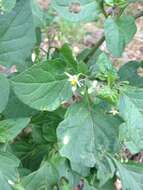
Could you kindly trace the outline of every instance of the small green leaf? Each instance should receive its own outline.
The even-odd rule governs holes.
[[[0,114],[3,110],[4,111],[5,108],[8,102],[9,94],[9,82],[5,76],[1,74],[0,75]]]
[[[108,72],[113,69],[112,63],[108,57],[105,53],[101,53],[98,57],[97,60],[91,69],[92,69],[91,72],[93,75],[103,74],[101,75],[105,76],[103,75],[107,75]]]
[[[117,72],[113,66],[112,62],[111,61],[107,55],[108,54],[102,53],[98,56],[98,57],[97,61],[93,64],[90,67],[90,71],[92,76],[99,78],[101,80],[107,80],[108,84],[111,85],[115,82],[114,81],[118,78]]]
[[[97,165],[98,166],[97,177],[99,179],[100,183],[100,187],[104,185],[108,182],[108,180],[113,178],[115,173],[115,167],[113,162],[110,158],[106,156],[106,157],[101,160]]]
[[[104,100],[105,100],[111,104],[112,104],[116,105],[118,103],[119,99],[119,95],[117,90],[116,89],[112,89],[108,86],[104,86],[98,91],[97,96],[98,97]]]
[[[108,6],[112,6],[125,7],[127,5],[127,1],[125,0],[104,0],[105,2]]]
[[[80,181],[80,176],[70,168],[69,163],[69,162],[66,158],[62,157],[58,154],[54,154],[51,159],[51,161],[56,169],[57,169],[59,175],[59,179],[58,179],[59,181],[63,179],[64,178],[67,182],[68,180],[68,183],[70,187],[70,189],[74,189]]]
[[[73,53],[71,49],[68,44],[64,44],[60,50],[59,51],[59,55],[63,61],[67,64],[67,66],[73,70],[74,71],[78,70],[77,69],[77,60],[76,62],[74,55],[73,57]]]
[[[0,3],[0,5],[3,11],[6,12],[10,12],[14,7],[16,3],[16,0],[11,0],[13,1],[9,0],[1,0]]]

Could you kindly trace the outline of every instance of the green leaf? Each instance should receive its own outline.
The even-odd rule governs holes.
[[[57,183],[58,179],[58,175],[57,171],[53,165],[47,161],[44,161],[44,163],[42,163],[41,167],[36,171],[27,176],[22,179],[22,185],[24,186],[25,190],[34,190],[45,189],[49,189],[51,188]]]
[[[61,190],[69,190],[70,189],[70,185],[66,182],[64,181],[61,186],[60,189]]]
[[[8,102],[9,94],[9,82],[5,76],[1,74],[0,75],[0,113],[4,110]]]
[[[49,112],[43,113],[36,115],[32,118],[32,124],[35,124],[33,125],[32,126],[32,136],[35,142],[40,143],[38,142],[47,143],[53,142],[54,144],[57,140],[56,133],[56,129],[58,125],[62,120],[58,113],[58,110],[54,111],[56,112]],[[60,109],[60,112],[62,112],[62,109]]]
[[[127,1],[125,0],[104,0],[106,4],[110,6],[114,6],[125,7],[127,5]]]
[[[98,190],[96,188],[90,185],[89,184],[88,182],[84,180],[84,186],[83,190]]]
[[[105,185],[97,189],[100,190],[115,190],[114,181],[115,180],[109,180]]]
[[[143,140],[142,136],[143,130],[143,117],[141,113],[138,108],[134,102],[132,98],[125,94],[123,94],[120,99],[119,108],[120,114],[125,121],[120,127],[120,137],[121,139],[129,150],[134,154],[140,152],[143,148]]]
[[[95,76],[101,80],[107,80],[109,85],[112,85],[117,78],[118,78],[117,73],[117,72],[113,66],[112,62],[111,61],[107,55],[108,54],[102,53],[101,53],[98,58],[95,64],[90,67],[91,73],[91,75]]]
[[[43,11],[39,4],[37,0],[30,0],[31,2],[31,6],[33,17],[35,27],[40,27],[45,26],[46,22],[45,15],[44,9]]]
[[[15,154],[16,156],[20,158],[22,162],[22,166],[25,168],[27,168],[32,171],[39,169],[39,167],[44,156],[48,155],[46,154],[51,150],[51,146],[48,142],[48,144],[42,143],[41,144],[34,141],[30,138],[31,139],[25,138],[20,139],[22,140],[17,141],[10,146]],[[27,141],[29,140],[30,142]]]
[[[13,1],[9,0],[1,0],[0,5],[1,6],[3,11],[6,12],[10,12],[14,7],[16,3],[16,0],[11,0]]]
[[[117,169],[118,169],[122,184],[122,189],[125,190],[142,190],[143,188],[143,164],[136,163],[138,164],[132,163],[126,164],[122,164],[117,161],[114,163],[116,163]]]
[[[130,85],[138,87],[141,87],[142,89],[143,85],[143,79],[138,73],[138,69],[140,69],[141,68],[142,70],[143,62],[131,61],[127,63],[122,66],[119,71],[120,80],[123,81],[128,81]]]
[[[1,172],[0,173],[0,180],[1,182],[0,187],[1,189],[12,190],[11,186],[8,182],[8,181],[5,180],[5,178]]]
[[[133,103],[138,109],[139,111],[143,113],[143,88],[138,88],[130,86],[129,86],[124,89],[124,93],[128,96]]]
[[[110,18],[106,19],[104,27],[105,29],[105,36],[108,50],[112,53],[112,55],[116,57],[120,57],[122,54],[126,45],[131,41],[135,34],[137,29],[136,27],[134,18],[130,16],[123,16],[115,20],[112,18]]]
[[[54,0],[52,1],[53,5],[53,8],[56,9],[56,10],[60,16],[67,20],[71,21],[72,22],[87,21],[91,21],[97,19],[100,11],[99,8],[98,3],[96,1],[92,0],[81,0],[77,1],[71,0]]]
[[[72,51],[68,44],[64,44],[60,50],[59,51],[60,54],[59,55],[67,65],[68,67],[69,65],[69,69],[70,68],[74,71],[78,70],[77,69],[77,63],[74,56],[73,55]]]
[[[118,103],[119,99],[119,95],[117,89],[113,89],[108,86],[103,86],[97,93],[97,97],[98,97],[110,103],[111,104],[116,105]]]
[[[91,70],[92,75],[96,75],[101,74],[104,76],[105,75],[107,75],[110,70],[114,70],[113,69],[112,63],[108,57],[105,53],[101,53],[98,57],[98,58],[94,65],[92,65]]]
[[[19,0],[21,1],[17,1],[15,8],[9,13],[3,15],[3,17],[1,14],[0,21],[1,28],[0,33],[0,64],[9,67],[13,65],[17,65],[18,69],[22,69],[26,61],[26,59],[30,57],[32,49],[35,43],[35,35],[33,21],[31,9],[29,0]]]
[[[56,169],[57,169],[59,177],[58,181],[59,181],[64,178],[67,182],[68,180],[68,183],[70,187],[70,189],[74,189],[75,188],[78,183],[79,185],[80,180],[80,176],[70,168],[69,163],[69,161],[65,158],[62,157],[58,154],[54,154],[51,159],[51,161]]]
[[[143,1],[143,0],[128,0],[129,3],[135,3],[139,2],[142,3]]]
[[[98,166],[97,177],[99,179],[100,183],[100,187],[107,183],[110,178],[111,180],[114,176],[115,172],[115,168],[114,164],[110,158],[106,156],[106,157],[99,161],[100,162],[96,165]]]
[[[17,169],[19,165],[19,160],[13,155],[9,153],[5,152],[0,152],[0,181],[1,181],[0,185],[0,189],[7,190],[12,190],[11,185],[8,183],[12,182],[15,183],[18,179],[18,174]]]
[[[72,170],[76,172],[80,175],[84,177],[88,176],[90,173],[90,168],[88,167],[86,167],[80,163],[77,164],[77,163],[70,162]]]
[[[78,73],[81,73],[85,75],[89,74],[88,65],[85,63],[81,61],[80,61],[77,66]]]
[[[30,119],[28,118],[17,118],[15,119],[9,119],[0,121],[0,142],[2,143],[6,143],[13,140],[21,131],[21,130],[27,126],[30,121]]]
[[[53,60],[53,61],[46,62],[41,64],[35,65],[28,70],[13,78],[12,82],[13,88],[16,94],[21,101],[31,107],[38,110],[45,110],[52,111],[58,108],[63,102],[68,100],[72,96],[72,92],[70,82],[69,82],[67,77],[64,73],[65,69],[65,65],[61,62],[57,60]]]
[[[26,105],[20,101],[14,93],[12,89],[10,92],[10,94],[9,98],[8,103],[4,111],[3,110],[3,115],[7,118],[15,118],[30,117],[36,114],[38,111],[31,108]]]
[[[60,123],[57,129],[57,134],[59,142],[60,151],[61,155],[68,158],[71,162],[83,165],[89,167],[93,167],[98,159],[101,158],[101,155],[108,151],[115,152],[118,150],[118,127],[121,122],[117,117],[111,117],[97,107],[97,108],[91,104],[87,100],[79,103],[75,104],[69,108],[64,121]]]

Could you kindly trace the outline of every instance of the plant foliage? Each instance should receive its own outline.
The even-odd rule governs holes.
[[[123,150],[128,149],[132,154],[136,154],[143,150],[143,79],[138,73],[138,70],[143,68],[143,61],[131,61],[125,64],[117,70],[110,59],[110,55],[117,57],[121,57],[127,44],[132,40],[137,30],[136,21],[137,18],[143,16],[142,12],[136,15],[131,16],[127,10],[128,5],[137,1],[125,0],[53,0],[49,6],[48,10],[41,8],[36,0],[0,0],[0,64],[9,70],[15,65],[17,70],[17,73],[6,72],[0,74],[0,190],[104,190],[115,190],[114,184],[117,178],[121,180],[123,190],[143,190],[143,165],[138,163],[128,162]],[[46,58],[40,56],[41,42],[44,30],[57,19],[57,15],[63,19],[74,22],[86,22],[91,21],[95,22],[104,16],[104,35],[93,48],[85,50],[78,55],[76,57],[69,45],[65,44],[60,48],[51,53],[46,52]],[[103,52],[99,49],[104,40],[106,42],[108,53]],[[31,58],[33,54],[36,56],[34,63]]]

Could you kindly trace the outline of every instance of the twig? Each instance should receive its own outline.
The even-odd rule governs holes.
[[[137,19],[143,16],[143,11],[142,11],[138,13],[133,17],[136,19]]]
[[[92,48],[90,52],[84,60],[84,61],[88,61],[90,57],[94,55],[95,51],[102,45],[105,40],[105,36],[103,33],[103,35]],[[134,16],[135,20],[143,16],[143,11],[140,12],[135,15]]]
[[[41,52],[42,50],[45,54],[49,54],[48,53],[46,50],[41,47],[40,48]]]
[[[102,45],[105,40],[105,36],[103,35],[92,48],[91,50],[87,56],[84,60],[85,62],[89,60],[90,57],[93,56],[97,49]]]

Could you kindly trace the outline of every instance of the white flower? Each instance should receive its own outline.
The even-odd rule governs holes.
[[[114,108],[113,108],[108,112],[110,113],[114,116],[120,113],[119,112],[119,111]]]
[[[78,76],[76,75],[72,75],[66,72],[64,73],[69,77],[68,81],[70,82],[72,87],[72,91],[76,91],[76,90],[78,86],[81,87],[80,81],[78,80]]]

